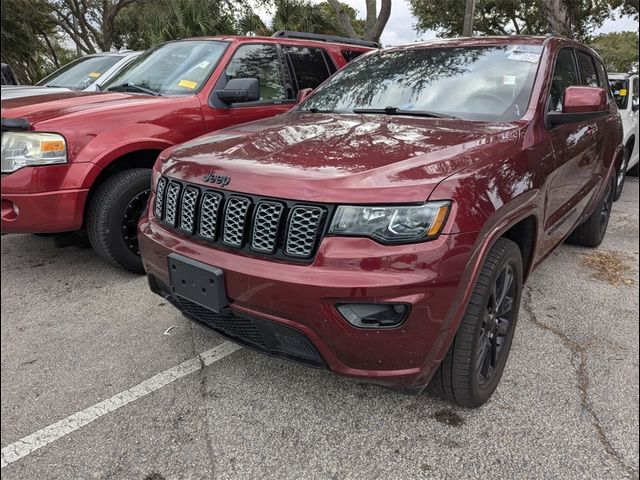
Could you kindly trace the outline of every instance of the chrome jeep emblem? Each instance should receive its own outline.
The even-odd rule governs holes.
[[[203,178],[204,182],[205,182],[217,185],[223,187],[230,183],[230,176],[221,175],[217,174],[211,171]]]

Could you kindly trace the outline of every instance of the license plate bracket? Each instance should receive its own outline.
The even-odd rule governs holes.
[[[173,253],[168,256],[168,262],[171,293],[218,313],[229,304],[226,295],[223,270],[177,254]]]

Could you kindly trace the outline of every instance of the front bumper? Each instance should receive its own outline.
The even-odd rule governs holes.
[[[89,189],[82,187],[82,183],[91,164],[66,164],[36,167],[26,167],[10,174],[3,174],[1,184],[1,233],[48,233],[72,231],[80,229],[83,223],[83,212]]]
[[[143,217],[140,223],[139,246],[152,289],[167,298],[189,316],[238,342],[266,352],[311,364],[293,355],[265,349],[245,341],[238,335],[225,331],[225,316],[286,327],[300,333],[318,355],[320,361],[315,366],[325,366],[336,373],[403,390],[416,390],[426,385],[440,362],[443,343],[449,340],[457,322],[452,322],[451,315],[476,238],[476,234],[443,235],[431,242],[409,245],[385,246],[364,238],[327,237],[322,242],[312,265],[299,265],[252,257],[233,251],[214,248],[194,239],[166,229],[151,218]],[[229,309],[206,320],[170,293],[167,257],[173,252],[221,269],[224,273]],[[407,303],[411,305],[410,315],[399,327],[388,329],[365,329],[353,327],[337,312],[336,303],[377,302]]]

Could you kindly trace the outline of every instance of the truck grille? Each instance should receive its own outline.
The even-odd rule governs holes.
[[[332,206],[302,204],[290,201],[224,192],[181,182],[162,176],[157,185],[153,210],[155,217],[169,226],[207,242],[242,250],[250,253],[307,262],[314,257],[319,241],[324,233],[327,216]]]

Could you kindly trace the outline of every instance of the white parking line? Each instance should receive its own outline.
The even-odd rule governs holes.
[[[237,345],[230,342],[225,342],[219,345],[150,378],[129,389],[119,393],[107,399],[33,433],[1,449],[1,469],[16,461],[90,423],[106,414],[114,411],[173,382],[200,369],[202,365],[208,366],[241,348]]]

